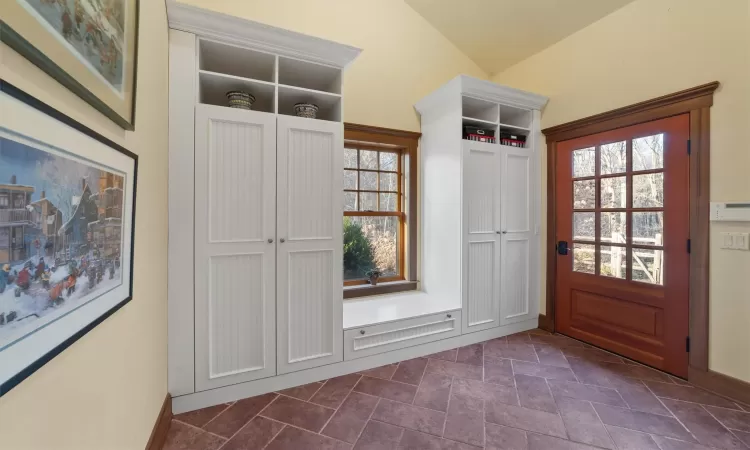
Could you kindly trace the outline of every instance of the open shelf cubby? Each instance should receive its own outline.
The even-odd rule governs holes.
[[[341,69],[314,63],[288,58],[280,56],[278,62],[278,84],[297,87],[341,95],[342,73]]]
[[[332,121],[341,121],[341,95],[293,86],[281,85],[278,86],[278,114],[295,116],[294,105],[298,103],[311,103],[317,105],[319,108],[316,119]]]
[[[498,121],[498,105],[499,104],[478,99],[472,97],[462,96],[462,117],[470,119],[476,119],[496,124]]]
[[[208,40],[201,40],[199,50],[199,68],[202,70],[269,82],[275,82],[276,55],[274,55],[227,44],[220,43]]]
[[[524,109],[506,105],[499,105],[500,109],[499,114],[499,120],[501,127],[513,128],[517,131],[522,130],[528,131],[532,120],[531,111]]]
[[[237,90],[247,92],[253,95],[256,99],[252,106],[252,110],[272,113],[275,112],[275,85],[271,83],[213,72],[203,71],[199,71],[199,99],[200,103],[209,104],[228,107],[228,100],[226,96],[226,92]]]

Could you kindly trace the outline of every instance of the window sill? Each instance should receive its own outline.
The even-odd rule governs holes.
[[[374,286],[367,284],[363,285],[345,286],[343,292],[343,298],[346,299],[394,293],[408,291],[416,290],[417,286],[417,281],[395,281],[393,282],[387,282],[378,284]]]

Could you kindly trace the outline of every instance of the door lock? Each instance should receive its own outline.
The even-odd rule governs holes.
[[[568,248],[568,242],[566,241],[558,241],[557,246],[557,253],[560,255],[568,255],[570,248]]]

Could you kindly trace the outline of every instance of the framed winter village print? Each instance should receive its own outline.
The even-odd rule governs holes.
[[[3,0],[0,18],[0,40],[29,60],[123,128],[130,130],[134,129],[134,114],[136,75],[138,0]]]
[[[137,167],[137,156],[0,79],[0,187],[0,396],[5,393],[66,348],[130,300],[132,292],[133,237]]]

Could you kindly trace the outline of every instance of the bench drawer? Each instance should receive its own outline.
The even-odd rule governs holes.
[[[461,310],[455,310],[414,318],[405,319],[387,323],[345,330],[344,335],[344,360],[350,360],[448,338],[461,335]]]

